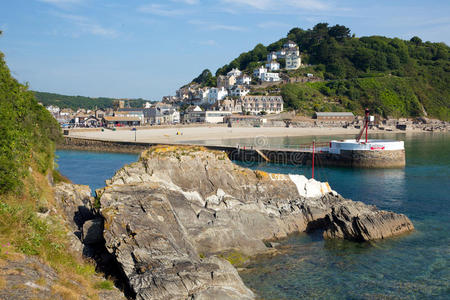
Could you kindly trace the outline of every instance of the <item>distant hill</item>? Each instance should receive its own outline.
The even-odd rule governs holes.
[[[114,104],[118,99],[104,97],[94,98],[82,96],[71,96],[52,93],[34,91],[35,96],[37,100],[43,104],[44,106],[53,105],[57,106],[61,108],[70,108],[75,110],[79,108],[90,109],[101,108],[99,109],[112,108]],[[129,103],[131,107],[142,107],[145,102],[151,102],[150,100],[140,99],[130,99]]]
[[[359,113],[367,106],[380,115],[398,117],[419,116],[424,114],[446,120],[450,120],[450,48],[444,43],[423,42],[419,37],[413,37],[410,41],[380,36],[355,37],[347,27],[339,25],[330,26],[326,23],[319,23],[311,29],[292,28],[287,36],[267,46],[259,44],[252,50],[242,54],[216,71],[216,76],[225,74],[233,68],[238,68],[249,74],[257,67],[264,64],[267,54],[281,49],[285,41],[291,40],[297,43],[300,49],[303,63],[310,66],[293,71],[281,71],[290,77],[298,77],[310,72],[324,80],[322,82],[310,83],[295,83],[282,86],[281,91],[288,109],[295,109],[301,114],[310,114],[314,111],[349,110]],[[213,80],[208,77],[208,82]]]

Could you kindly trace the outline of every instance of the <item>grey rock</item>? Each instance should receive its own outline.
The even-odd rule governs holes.
[[[92,244],[104,243],[103,234],[103,226],[104,226],[102,218],[95,218],[97,219],[88,220],[84,222],[82,229],[82,242],[89,245]]]
[[[75,231],[80,230],[84,222],[94,217],[93,210],[93,198],[89,186],[66,183],[58,183],[54,188],[54,197],[57,205],[64,215],[64,219],[68,222],[70,227]]]
[[[333,206],[331,212],[326,215],[330,225],[324,233],[324,238],[344,238],[359,241],[365,241],[379,239],[383,239],[387,237],[393,236],[408,232],[414,229],[413,225],[405,215],[386,211],[380,211],[373,206],[369,206],[359,202],[347,201],[349,202],[338,206]]]
[[[344,199],[335,192],[313,197],[301,196],[296,184],[286,175],[264,173],[236,166],[222,152],[205,150],[198,147],[155,147],[143,153],[139,161],[121,169],[107,183],[107,187],[99,191],[102,215],[105,221],[104,236],[108,251],[116,257],[138,299],[238,299],[253,298],[253,293],[245,287],[234,268],[225,260],[215,257],[216,254],[236,251],[244,255],[252,255],[267,251],[265,242],[285,237],[289,234],[318,228],[325,229],[325,237],[364,240],[384,238],[412,230],[413,226],[406,216],[378,210],[374,207]]]

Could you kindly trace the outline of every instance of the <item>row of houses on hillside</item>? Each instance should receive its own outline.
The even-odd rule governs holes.
[[[284,108],[284,104],[282,96],[258,95],[259,96],[249,95],[243,97],[231,99],[225,99],[217,102],[213,109],[221,111],[228,111],[234,113],[257,115],[266,114],[277,114],[282,112]]]
[[[294,42],[289,39],[283,46],[281,50],[274,52],[269,53],[267,56],[267,62],[266,67],[271,71],[275,71],[280,69],[280,65],[277,61],[277,59],[285,59],[286,66],[285,67],[286,70],[294,70],[298,69],[301,65],[301,58],[299,49],[298,45]]]
[[[187,123],[226,123],[226,118],[232,116],[236,118],[237,115],[251,115],[255,116],[275,113],[276,114],[283,111],[283,100],[281,96],[246,96],[236,99],[227,99],[219,100],[211,110],[204,110],[197,106],[191,106],[183,113],[183,121]]]
[[[161,125],[162,124],[175,124],[180,123],[180,113],[174,106],[161,103],[151,105],[147,102],[142,108],[120,107],[115,110],[111,109],[112,108],[104,110],[100,109],[92,110],[80,109],[75,112],[70,109],[60,109],[53,106],[47,108],[58,121],[61,124],[65,126],[76,127],[98,127],[103,126],[105,127],[120,126]]]

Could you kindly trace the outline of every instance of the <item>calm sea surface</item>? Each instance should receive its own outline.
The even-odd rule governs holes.
[[[329,181],[332,188],[347,198],[375,205],[379,207],[408,215],[416,227],[416,232],[396,238],[368,243],[358,243],[343,241],[323,241],[320,232],[294,235],[280,243],[282,254],[272,258],[260,258],[250,264],[246,270],[240,273],[245,283],[264,299],[450,299],[450,134],[428,134],[406,135],[402,134],[370,136],[374,138],[393,138],[405,141],[407,164],[405,169],[368,170],[340,168],[316,168],[316,178],[323,181]],[[136,160],[138,155],[69,151],[57,151],[59,170],[75,183],[88,184],[94,188],[102,187],[107,179],[122,165]],[[313,138],[319,141],[327,141],[331,137],[285,137],[213,141],[209,143],[237,144],[296,145],[310,142]],[[268,164],[252,165],[239,163],[244,166],[279,173],[294,173],[311,176],[311,167]]]

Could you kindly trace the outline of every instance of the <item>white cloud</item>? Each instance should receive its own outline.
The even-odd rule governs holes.
[[[38,1],[52,4],[74,4],[82,2],[82,0],[40,0]]]
[[[211,39],[212,40],[200,41],[199,44],[209,46],[216,46],[218,45],[216,41]]]
[[[207,22],[200,20],[191,20],[187,22],[190,24],[197,25],[202,28],[201,29],[209,31],[223,30],[226,31],[246,31],[246,28],[238,26],[233,25],[219,24]]]
[[[266,21],[268,22],[263,22],[258,24],[257,26],[264,29],[271,28],[276,28],[293,27],[290,25],[285,23],[273,21]]]
[[[68,9],[76,5],[80,4],[85,1],[83,0],[37,0],[37,1],[53,5],[58,7],[62,9]]]
[[[210,30],[217,30],[234,31],[243,31],[247,30],[243,27],[230,25],[219,24],[215,24],[209,27]]]
[[[146,4],[148,5],[143,5],[139,7],[138,6],[138,11],[144,13],[154,14],[155,15],[168,17],[175,16],[184,15],[190,13],[190,10],[182,9],[173,9],[165,5],[155,4]]]
[[[330,4],[325,2],[322,0],[222,0],[223,3],[242,7],[247,7],[258,10],[263,11],[271,11],[273,12],[286,11],[294,9],[298,9],[312,11],[319,11],[328,10],[332,8]]]
[[[72,36],[77,37],[84,33],[111,38],[115,38],[119,35],[115,30],[107,28],[93,21],[86,17],[77,15],[56,12],[51,13],[55,16],[65,20],[73,24],[78,28],[78,32],[72,33]]]
[[[174,2],[182,3],[190,5],[196,5],[200,3],[200,1],[198,0],[171,0]]]

